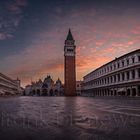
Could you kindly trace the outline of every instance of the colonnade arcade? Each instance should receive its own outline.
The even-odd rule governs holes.
[[[99,88],[95,89],[91,89],[86,91],[86,94],[90,96],[140,96],[140,85],[134,85],[136,86],[131,85],[133,86],[119,87],[109,87],[103,88],[97,89]]]
[[[41,89],[34,89],[31,91],[31,95],[44,96],[58,96],[63,95],[63,92],[56,89],[50,89],[45,88]]]

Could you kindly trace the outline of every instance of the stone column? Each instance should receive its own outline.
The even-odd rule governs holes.
[[[130,89],[130,96],[132,96],[133,91],[132,90],[132,86]]]
[[[139,94],[138,91],[139,93],[138,89],[138,86],[136,86],[136,96],[140,95]]]
[[[127,66],[127,61],[125,57],[124,62],[124,66]]]
[[[139,77],[138,69],[135,69],[135,79],[138,79]]]
[[[116,82],[118,82],[118,74],[116,74]]]
[[[138,55],[135,55],[135,62],[138,62]]]
[[[106,96],[108,96],[108,89],[106,89]]]
[[[129,71],[130,80],[133,79],[132,76],[132,71]]]
[[[127,96],[127,87],[125,87],[125,96]]]
[[[122,83],[122,73],[120,73],[120,80]]]

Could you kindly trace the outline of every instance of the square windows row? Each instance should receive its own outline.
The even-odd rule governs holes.
[[[128,58],[125,60],[123,60],[115,63],[109,66],[107,66],[104,68],[103,68],[96,73],[93,74],[94,77],[96,77],[102,74],[109,72],[118,68],[124,67],[126,62],[127,67],[130,63],[130,57],[128,60]],[[135,57],[132,57],[131,60],[131,64],[135,63]],[[140,63],[140,56],[138,56],[138,60]]]
[[[89,85],[102,85],[114,83],[127,80],[130,80],[130,78],[133,79],[137,78],[136,77],[136,71],[134,70],[129,71],[124,72],[114,75],[112,75],[112,76],[101,79],[95,81],[91,81],[88,83],[87,84],[87,85],[91,84]],[[138,78],[140,78],[140,67],[138,70]]]

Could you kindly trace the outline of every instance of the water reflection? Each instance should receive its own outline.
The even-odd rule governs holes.
[[[36,140],[40,139],[44,140],[49,139],[51,140],[56,139],[85,140],[93,139],[98,140],[117,140],[127,138],[127,140],[131,139],[130,135],[134,130],[136,134],[140,134],[138,127],[140,123],[140,118],[123,114],[124,110],[122,114],[114,113],[109,112],[109,109],[114,109],[114,110],[118,109],[118,105],[126,106],[135,105],[135,111],[139,106],[139,100],[135,101],[134,105],[132,101],[123,102],[119,102],[116,100],[109,100],[88,98],[76,97],[70,97],[72,98],[64,97],[20,97],[18,98],[14,98],[0,99],[0,139],[8,140],[7,139],[11,140],[11,137],[18,140],[28,140],[32,139]],[[102,109],[110,108],[106,111]],[[133,123],[130,121],[133,120]],[[133,133],[133,137],[135,136]]]

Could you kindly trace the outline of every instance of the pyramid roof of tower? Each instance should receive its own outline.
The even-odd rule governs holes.
[[[68,36],[67,34],[67,39],[65,40],[74,40],[70,29],[69,28]]]

